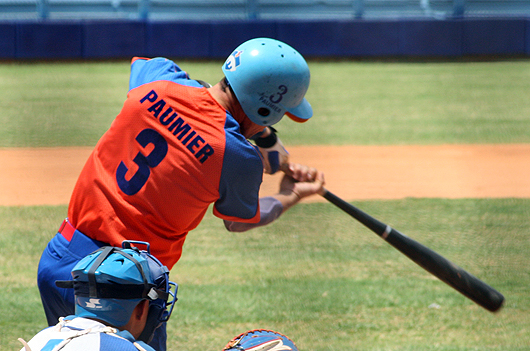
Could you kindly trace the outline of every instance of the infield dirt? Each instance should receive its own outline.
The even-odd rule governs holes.
[[[530,198],[530,144],[498,144],[494,145],[371,146],[310,146],[288,147],[292,161],[312,166],[324,171],[326,179],[326,188],[347,200],[380,199],[396,199],[409,197],[450,198],[492,198],[507,197]],[[0,149],[0,161],[3,169],[0,173],[0,205],[12,206],[25,205],[50,205],[67,204],[76,180],[92,148],[88,147],[68,148],[12,148]],[[265,175],[261,191],[262,196],[273,194],[277,190],[281,174],[271,176]],[[323,201],[321,197],[315,196],[304,201]]]

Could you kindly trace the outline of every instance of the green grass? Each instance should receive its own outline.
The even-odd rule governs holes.
[[[179,301],[169,324],[169,350],[217,350],[238,333],[251,328],[270,328],[284,332],[295,340],[301,350],[527,350],[530,345],[530,298],[528,291],[530,272],[528,265],[530,200],[520,199],[445,200],[441,199],[405,199],[392,201],[361,201],[356,205],[431,248],[496,288],[506,296],[506,304],[499,313],[493,314],[481,308],[420,268],[375,235],[339,210],[325,203],[303,204],[290,210],[280,221],[250,233],[227,233],[220,221],[209,212],[199,227],[189,235],[182,258],[171,272],[172,279],[179,284]],[[0,301],[0,349],[18,349],[17,337],[28,339],[46,324],[35,283],[36,267],[42,250],[65,214],[66,206],[50,207],[0,207],[0,287],[3,295]],[[429,308],[435,303],[441,308]]]
[[[300,138],[291,135],[284,121],[281,129],[288,136],[288,140],[303,144],[309,140],[314,144],[429,144],[452,143],[505,143],[529,141],[530,105],[525,97],[530,91],[530,61],[514,62],[450,62],[428,63],[386,63],[362,62],[316,63],[312,65],[313,77],[308,97],[313,104],[316,113],[313,129],[311,124],[292,126],[293,132],[300,132]]]
[[[452,143],[525,143],[530,141],[530,107],[527,97],[530,92],[530,60],[489,62],[432,62],[428,63],[327,61],[309,61],[313,79],[307,97],[314,107],[315,117],[303,124],[297,124],[286,118],[277,125],[281,135],[290,145],[313,144],[429,144]],[[0,63],[0,85],[2,114],[0,114],[0,146],[39,146],[94,145],[119,112],[127,94],[129,73],[129,61],[112,62],[52,63]],[[179,62],[180,66],[193,77],[215,83],[221,78],[221,62]]]

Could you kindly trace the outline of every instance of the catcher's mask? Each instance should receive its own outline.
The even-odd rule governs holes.
[[[142,333],[138,339],[145,342],[150,342],[156,328],[169,319],[173,310],[177,297],[178,287],[176,283],[169,281],[169,270],[164,266],[150,252],[149,243],[134,241],[124,241],[121,248],[108,246],[98,249],[81,260],[72,271],[73,281],[56,281],[56,285],[61,288],[73,288],[76,300],[75,312],[77,316],[95,318],[106,322],[115,327],[122,327],[128,322],[135,307],[143,300],[149,300],[149,310],[146,324]],[[131,245],[146,245],[146,250],[141,250]]]

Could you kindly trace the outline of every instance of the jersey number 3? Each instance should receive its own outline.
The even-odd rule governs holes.
[[[116,172],[116,179],[119,187],[126,195],[134,195],[145,185],[151,173],[151,168],[156,167],[165,157],[167,155],[168,147],[167,141],[156,131],[152,129],[144,129],[137,135],[136,140],[144,149],[151,143],[154,147],[146,157],[140,150],[132,161],[138,165],[138,169],[134,175],[128,180],[124,177],[129,170],[122,160]]]

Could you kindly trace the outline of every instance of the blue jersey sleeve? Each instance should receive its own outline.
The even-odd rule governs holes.
[[[164,80],[170,81],[181,84],[191,86],[202,87],[202,85],[196,81],[189,78],[188,74],[184,71],[174,62],[168,59],[159,57],[159,58],[148,59],[142,58],[134,58],[132,63],[129,84],[129,90],[131,90],[145,84],[157,81]]]
[[[225,128],[226,134],[226,145],[224,158],[219,187],[220,198],[215,204],[215,209],[222,215],[246,220],[255,218],[258,212],[259,206],[259,191],[263,175],[263,164],[257,150],[240,134],[237,122],[229,115],[228,116]]]

